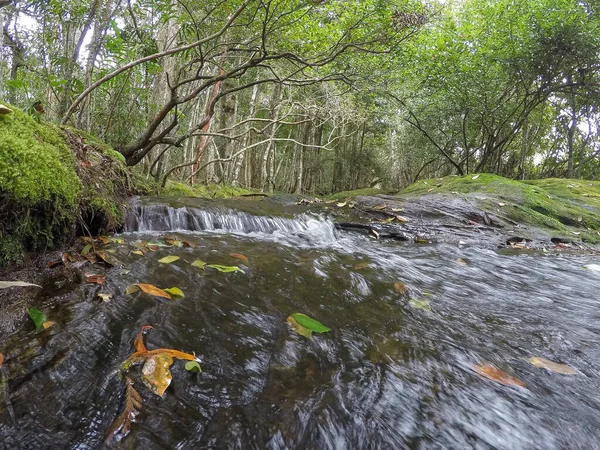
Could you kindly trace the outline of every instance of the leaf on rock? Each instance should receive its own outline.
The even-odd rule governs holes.
[[[423,299],[412,299],[410,300],[409,301],[409,305],[414,308],[424,310],[430,312],[432,311],[429,300]]]
[[[398,215],[395,216],[395,217],[397,221],[402,222],[408,222],[408,219],[406,217]]]
[[[404,211],[404,208],[392,208],[391,211],[394,212],[400,212]]]
[[[540,357],[533,357],[529,359],[530,363],[536,367],[546,369],[560,374],[569,375],[574,375],[578,373],[574,369],[567,365],[554,362],[550,360]]]
[[[183,247],[184,243],[180,240],[168,238],[163,240],[165,241],[164,242],[172,246],[177,247]]]
[[[291,316],[287,317],[287,321],[298,334],[312,340],[312,330],[309,329],[301,325]]]
[[[408,293],[409,289],[408,288],[404,283],[400,282],[396,282],[394,285],[394,289],[400,293],[404,295]]]
[[[143,382],[152,392],[161,397],[169,386],[172,380],[172,376],[169,369],[173,362],[173,358],[167,354],[158,354],[147,359],[143,365],[141,378]]]
[[[142,291],[142,292],[155,296],[166,298],[172,300],[172,296],[163,290],[153,285],[149,284],[138,283],[137,285]]]
[[[144,344],[143,339],[145,334],[147,330],[153,329],[153,327],[148,325],[143,325],[145,326],[142,326],[141,330],[135,339],[134,344],[135,351],[139,353],[143,353],[147,352],[147,349]]]
[[[140,250],[135,250],[130,253],[135,254],[140,256],[144,256],[144,253]]]
[[[112,294],[104,293],[98,293],[97,296],[103,300],[105,302],[109,302],[113,297],[113,295]]]
[[[161,258],[158,262],[166,264],[169,264],[174,262],[180,259],[180,257],[172,255],[168,256]]]
[[[467,265],[467,261],[465,259],[461,258],[457,258],[456,261],[457,264],[465,266]]]
[[[507,374],[501,370],[494,366],[490,364],[483,364],[481,365],[473,365],[472,368],[478,374],[495,382],[508,386],[519,386],[524,388],[526,387],[524,383],[518,379]]]
[[[4,356],[1,352],[0,355],[0,367],[1,369],[4,361]]]
[[[381,204],[373,206],[373,209],[378,210],[382,210],[388,207],[387,206],[386,204]]]
[[[128,295],[140,291],[140,288],[136,285],[130,285],[128,286],[127,287],[125,293]]]
[[[171,295],[171,296],[184,298],[185,296],[182,290],[176,287],[171,287],[173,288],[167,288],[163,290]]]
[[[202,373],[202,370],[198,362],[196,361],[188,361],[185,365],[185,369],[191,372],[196,373]]]
[[[207,263],[201,260],[196,260],[192,263],[190,264],[193,266],[199,268],[203,270],[206,268]]]
[[[45,321],[42,325],[43,328],[46,329],[54,325],[56,323],[53,321]]]
[[[206,267],[208,268],[212,268],[218,270],[219,272],[223,272],[226,273],[239,271],[240,272],[245,273],[244,271],[237,266],[229,266],[214,264],[207,264]]]
[[[347,202],[339,202],[341,203],[337,203],[337,206],[341,208],[346,206],[347,204]]]
[[[92,248],[93,247],[92,244],[86,244],[81,251],[80,255],[84,256],[88,254]]]
[[[36,328],[36,332],[43,328],[43,324],[47,321],[46,315],[39,310],[35,308],[30,308],[29,311],[29,315],[33,322],[34,322]]]
[[[247,262],[248,262],[248,258],[245,255],[237,253],[230,253],[230,256],[244,261]]]
[[[106,278],[105,275],[100,274],[84,273],[83,274],[86,281],[86,282],[93,283],[100,285],[104,283]]]
[[[589,264],[584,266],[585,269],[593,271],[600,272],[600,265],[596,264]]]
[[[189,241],[184,240],[183,242],[182,240],[183,247],[188,248],[195,248],[196,246],[195,244]]]
[[[502,202],[499,202],[498,205],[499,207],[503,207],[507,205],[506,204]]]
[[[370,262],[363,262],[356,264],[354,267],[355,270],[361,270],[368,267],[370,264]]]
[[[290,315],[301,325],[312,330],[313,332],[323,333],[331,331],[331,329],[327,327],[318,321],[304,314],[300,313],[295,313]]]
[[[478,174],[474,176],[473,175],[472,180],[474,180],[478,179],[480,175]]]
[[[99,251],[95,253],[101,259],[108,264],[112,266],[121,266],[122,264],[118,259],[109,253],[105,251]]]
[[[125,409],[113,422],[109,428],[106,435],[107,440],[113,437],[116,433],[120,432],[124,436],[129,432],[131,424],[138,414],[142,406],[142,399],[139,393],[135,390],[133,381],[130,377],[125,377],[126,383],[126,396]]]
[[[22,281],[0,281],[0,289],[8,288],[13,287],[37,287],[42,288],[39,285],[26,282]]]

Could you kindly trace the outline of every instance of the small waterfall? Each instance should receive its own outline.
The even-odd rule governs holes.
[[[202,209],[188,206],[174,207],[160,203],[134,202],[126,217],[124,231],[128,232],[181,231],[218,231],[247,234],[254,233],[288,235],[302,235],[314,240],[331,242],[336,240],[335,225],[329,220],[306,214],[302,214],[292,218],[288,218],[269,216],[259,216],[225,208],[220,209],[214,208]]]

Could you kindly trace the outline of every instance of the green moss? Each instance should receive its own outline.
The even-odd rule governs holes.
[[[324,198],[328,200],[333,200],[337,201],[352,197],[361,196],[371,196],[381,194],[392,194],[396,191],[383,190],[374,188],[365,188],[357,190],[349,191],[344,191],[328,195]]]
[[[229,186],[225,185],[213,184],[206,186],[198,184],[193,186],[184,183],[169,181],[165,188],[161,188],[159,192],[160,196],[181,197],[221,198],[230,198],[249,194],[252,192],[243,188]]]
[[[75,157],[66,142],[59,128],[49,124],[38,122],[20,110],[11,107],[14,113],[0,116],[0,218],[0,228],[2,263],[19,258],[25,250],[41,250],[52,247],[64,240],[66,234],[74,227],[81,185],[75,169]]]
[[[554,235],[563,235],[573,239],[578,237],[587,242],[596,243],[600,241],[600,237],[597,233],[600,229],[600,183],[580,180],[559,180],[555,179],[520,182],[489,174],[480,174],[461,177],[452,176],[438,179],[422,180],[402,190],[399,194],[407,196],[434,194],[456,195],[464,194],[479,201],[482,206],[488,209],[498,209],[498,203],[505,203],[502,212],[513,221],[552,230]]]

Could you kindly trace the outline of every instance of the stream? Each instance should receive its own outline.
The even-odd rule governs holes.
[[[349,449],[600,449],[600,274],[582,267],[599,261],[591,256],[493,249],[440,243],[428,245],[381,240],[338,230],[325,214],[265,200],[218,202],[194,200],[142,199],[132,205],[125,229],[109,247],[122,266],[88,265],[81,270],[106,273],[105,284],[83,283],[35,291],[37,307],[57,324],[36,333],[28,321],[0,347],[7,358],[0,372],[0,449]],[[173,380],[162,399],[140,383],[140,366],[128,370],[143,401],[140,412],[126,437],[105,442],[107,430],[125,406],[125,383],[117,374],[123,361],[134,351],[133,342],[143,325],[154,326],[145,336],[147,349],[168,348],[195,353],[201,360],[202,374],[186,372],[183,361],[176,360],[171,368]],[[331,332],[314,336],[312,341],[294,332],[285,319],[299,311],[332,328]],[[489,362],[523,382],[527,388],[500,385],[473,372],[472,366]],[[181,288],[186,297],[170,300],[141,293],[125,294],[127,286],[138,283]],[[532,366],[528,360],[535,356],[570,365],[578,374],[567,376]],[[190,247],[163,246],[142,256],[132,253],[141,242],[158,242],[166,237],[190,243]],[[223,273],[190,265],[199,259],[211,264],[236,265],[244,272]],[[169,254],[181,258],[169,265],[157,262]],[[429,301],[430,311],[415,306],[412,300]],[[107,303],[96,296],[100,291],[114,295]],[[400,281],[409,289],[405,294],[393,286]]]

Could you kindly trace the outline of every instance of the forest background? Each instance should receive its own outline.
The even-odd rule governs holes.
[[[192,183],[220,183],[260,190],[320,194],[373,186],[400,188],[420,178],[487,172],[515,179],[558,177],[596,179],[600,168],[598,124],[600,100],[600,4],[595,1],[555,0],[468,0],[462,1],[344,0],[0,0],[0,13],[3,36],[0,60],[0,97],[36,118],[81,129],[110,144],[134,170],[165,185],[169,179]]]

